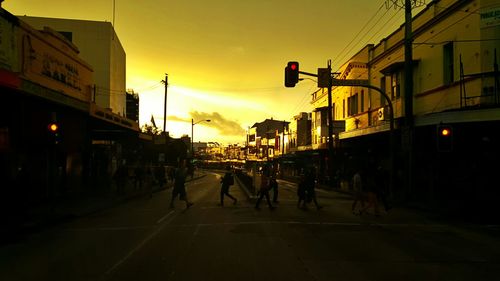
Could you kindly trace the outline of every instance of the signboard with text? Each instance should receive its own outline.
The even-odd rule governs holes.
[[[38,84],[49,89],[59,92],[85,102],[89,102],[93,83],[92,74],[93,70],[90,66],[77,56],[78,51],[72,43],[61,38],[54,31],[46,30],[40,32],[33,30],[27,25],[23,25],[18,36],[19,45],[24,47],[21,51],[21,55],[23,63],[22,67],[21,76],[25,79]]]

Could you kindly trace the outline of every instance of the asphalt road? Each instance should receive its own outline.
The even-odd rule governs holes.
[[[0,280],[204,280],[301,280],[500,280],[500,227],[496,225],[476,225],[447,222],[414,210],[396,208],[378,218],[373,215],[355,216],[350,211],[352,199],[347,195],[334,192],[318,191],[319,201],[325,208],[302,210],[296,208],[296,190],[293,184],[280,181],[280,201],[275,210],[268,209],[264,201],[260,210],[254,209],[254,204],[236,184],[229,192],[240,200],[235,206],[228,197],[223,208],[219,206],[219,176],[209,172],[206,177],[187,183],[188,198],[196,204],[187,210],[182,202],[176,201],[176,209],[169,209],[170,189],[154,194],[153,198],[138,198],[107,210],[33,233],[14,243],[0,246]]]

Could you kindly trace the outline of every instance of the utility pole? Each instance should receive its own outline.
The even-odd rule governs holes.
[[[286,122],[287,121],[283,120],[283,125],[282,140],[281,154],[282,158],[284,156],[285,140],[285,132]]]
[[[330,79],[328,79],[328,105],[327,109],[328,111],[327,115],[328,121],[328,167],[329,185],[332,186],[332,179],[334,178],[333,169],[333,165],[334,161],[333,156],[334,152],[333,139],[333,125],[332,94],[333,80],[331,72],[332,68],[331,67],[331,60],[328,60],[327,66],[328,72]]]
[[[166,130],[167,111],[167,97],[168,79],[168,74],[165,74],[165,79],[166,80],[162,81],[165,85],[165,91],[164,89],[165,94],[164,97],[164,114],[163,127],[163,131],[165,135],[167,131]]]
[[[393,6],[400,9],[404,8],[405,16],[404,55],[404,122],[401,128],[401,136],[402,150],[406,157],[407,162],[404,171],[407,182],[403,184],[404,186],[403,196],[407,198],[413,192],[414,172],[414,126],[413,103],[413,59],[412,44],[413,40],[412,27],[412,8],[413,8],[425,5],[425,0],[386,0],[387,9]]]
[[[404,40],[405,60],[404,64],[405,68],[404,80],[405,86],[404,85],[405,92],[404,96],[405,120],[405,126],[403,136],[407,139],[402,142],[406,144],[407,160],[407,183],[405,192],[405,196],[411,195],[413,188],[413,171],[414,167],[413,142],[413,128],[413,77],[412,48],[412,5],[411,0],[405,0],[405,38]]]

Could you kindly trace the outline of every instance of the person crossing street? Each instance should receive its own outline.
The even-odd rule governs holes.
[[[237,204],[237,199],[229,193],[229,190],[230,186],[234,184],[234,176],[231,171],[231,167],[227,165],[225,175],[221,178],[221,183],[220,202],[220,206],[224,206],[224,197],[226,196],[232,199],[233,200],[233,204]]]

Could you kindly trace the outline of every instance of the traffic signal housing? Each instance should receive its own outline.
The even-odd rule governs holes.
[[[290,61],[292,62],[288,62],[287,66],[285,68],[285,87],[295,87],[299,80],[299,63],[295,61]]]
[[[55,144],[55,145],[59,144],[60,140],[60,136],[59,134],[60,128],[58,123],[56,122],[52,122],[48,124],[49,141],[51,144]]]
[[[453,127],[450,125],[447,125],[441,124],[437,126],[437,150],[440,152],[449,152],[453,150]]]

